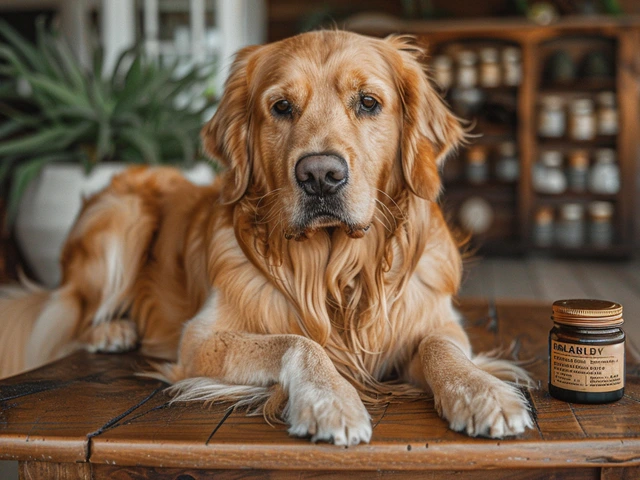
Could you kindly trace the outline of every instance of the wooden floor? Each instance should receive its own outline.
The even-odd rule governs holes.
[[[576,298],[596,298],[615,301],[623,305],[625,324],[623,328],[636,345],[640,345],[640,260],[624,261],[606,261],[560,260],[534,257],[523,259],[487,258],[475,258],[466,263],[461,297],[481,297],[499,299],[534,299],[549,303],[549,313],[554,300]],[[551,329],[549,317],[540,320],[547,321]]]

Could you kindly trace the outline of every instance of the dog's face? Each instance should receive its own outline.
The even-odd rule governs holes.
[[[402,38],[380,40],[345,32],[324,31],[305,34],[262,47],[249,47],[238,54],[217,113],[203,131],[204,145],[210,154],[221,159],[229,168],[223,195],[228,202],[238,201],[249,188],[257,195],[266,195],[285,236],[298,239],[307,237],[319,228],[341,227],[352,237],[361,237],[373,220],[377,201],[401,188],[407,188],[420,197],[434,199],[440,188],[438,165],[447,153],[462,137],[460,126],[429,85],[413,50]]]

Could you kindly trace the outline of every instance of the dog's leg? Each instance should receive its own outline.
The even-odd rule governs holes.
[[[451,429],[458,431],[463,431],[472,436],[487,436],[497,438],[521,433],[532,424],[526,400],[519,390],[477,367],[471,360],[471,351],[466,334],[458,322],[452,321],[423,339],[419,346],[418,357],[425,378],[434,395],[435,406],[439,414],[448,421]]]
[[[338,445],[353,445],[370,440],[372,430],[369,415],[353,386],[340,375],[324,350],[318,343],[298,335],[267,335],[220,331],[211,332],[211,321],[199,316],[187,324],[182,338],[178,364],[164,371],[176,372],[168,375],[172,381],[186,379],[182,386],[176,385],[182,393],[177,400],[203,399],[202,390],[189,392],[189,379],[196,377],[209,377],[225,384],[266,386],[279,382],[289,396],[284,415],[289,427],[289,433],[296,436],[312,436],[312,441],[331,441]],[[215,395],[224,397],[224,393],[217,389]]]
[[[81,318],[78,318],[74,333],[76,342],[90,351],[119,352],[131,350],[136,346],[138,338],[136,325],[127,312],[132,300],[132,290],[147,254],[153,233],[157,222],[151,210],[145,206],[143,199],[134,193],[118,193],[108,189],[87,202],[71,232],[63,250],[64,289],[73,291],[82,306]]]

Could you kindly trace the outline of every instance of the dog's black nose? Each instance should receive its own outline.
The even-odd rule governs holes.
[[[322,196],[335,194],[347,181],[348,173],[348,167],[346,161],[342,158],[335,155],[313,154],[301,158],[298,162],[295,168],[295,175],[297,180],[306,193],[310,195]]]

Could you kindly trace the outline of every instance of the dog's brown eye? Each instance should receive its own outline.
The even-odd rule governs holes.
[[[378,110],[379,105],[376,99],[372,97],[367,95],[363,95],[360,99],[360,108],[362,112],[369,113],[374,113]]]
[[[291,114],[292,112],[292,106],[289,101],[285,100],[281,100],[277,102],[276,102],[272,108],[272,110],[276,115],[283,116],[287,116]]]

